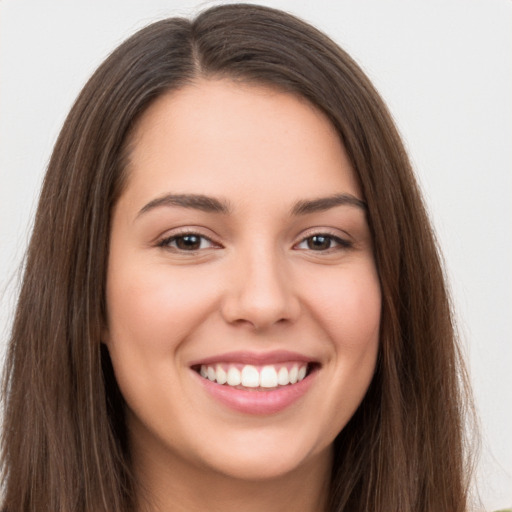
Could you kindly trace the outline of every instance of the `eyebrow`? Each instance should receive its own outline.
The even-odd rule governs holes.
[[[366,212],[367,210],[367,203],[351,194],[343,193],[311,200],[302,200],[297,202],[293,207],[291,211],[292,215],[304,215],[317,212],[325,211],[337,206],[351,206],[359,208]]]
[[[198,194],[167,194],[153,200],[148,203],[138,212],[137,217],[154,209],[160,207],[170,207],[175,206],[203,211],[209,213],[229,214],[232,210],[228,201],[209,196]],[[309,200],[300,200],[291,208],[291,215],[296,216],[301,215],[305,215],[317,212],[325,211],[338,206],[351,206],[359,208],[366,212],[367,206],[364,201],[350,194],[345,193]]]
[[[184,208],[196,209],[202,211],[210,213],[217,213],[228,214],[231,209],[227,201],[204,195],[192,194],[167,194],[151,201],[142,208],[137,215],[137,217],[145,213],[158,207],[167,206],[167,207],[176,206]]]

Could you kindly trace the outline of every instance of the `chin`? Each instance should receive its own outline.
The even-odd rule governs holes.
[[[331,458],[331,444],[324,447],[313,446],[309,443],[290,443],[290,439],[298,440],[298,436],[288,433],[286,437],[288,441],[284,442],[275,439],[271,440],[264,435],[254,436],[252,441],[239,443],[230,441],[229,446],[220,453],[216,449],[214,454],[210,452],[208,464],[219,473],[232,478],[248,481],[277,480],[297,472],[312,470],[312,466],[321,465]]]

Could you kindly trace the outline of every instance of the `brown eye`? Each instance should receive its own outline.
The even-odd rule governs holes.
[[[306,240],[308,249],[315,250],[326,250],[331,248],[333,242],[332,237],[328,236],[320,235],[316,235],[310,237]]]
[[[201,244],[201,237],[194,235],[187,235],[181,236],[175,239],[177,248],[183,250],[196,250],[200,248]]]
[[[296,247],[297,249],[314,251],[319,252],[325,252],[338,249],[339,250],[348,249],[353,246],[351,242],[333,235],[320,233],[308,237],[302,240]]]
[[[171,249],[177,251],[192,252],[213,247],[214,243],[206,237],[192,233],[188,233],[181,235],[176,235],[162,240],[159,244],[161,247]]]

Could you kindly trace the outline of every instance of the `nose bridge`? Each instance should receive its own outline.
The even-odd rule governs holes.
[[[291,321],[297,316],[299,307],[298,300],[295,295],[287,266],[286,258],[270,241],[254,244],[254,240],[236,253],[230,289],[228,290],[225,302],[224,312],[226,319],[230,322],[249,323],[256,328],[261,329],[286,320]]]

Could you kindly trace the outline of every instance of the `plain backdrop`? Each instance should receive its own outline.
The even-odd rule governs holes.
[[[460,330],[467,356],[482,426],[482,452],[477,484],[485,507],[490,510],[512,505],[512,87],[512,0],[303,0],[262,0],[263,4],[288,10],[324,30],[357,60],[387,101],[408,148],[443,250]],[[41,182],[56,136],[76,95],[97,65],[125,38],[139,28],[164,17],[178,15],[189,16],[217,2],[137,0],[95,0],[67,2],[63,0],[0,0],[0,359],[4,349],[13,312],[18,282],[17,272],[26,246]]]

